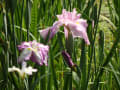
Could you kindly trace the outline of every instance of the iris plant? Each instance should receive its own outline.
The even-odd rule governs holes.
[[[83,38],[88,45],[90,44],[87,34],[87,25],[88,27],[87,21],[81,18],[80,19],[81,14],[77,14],[76,8],[75,10],[74,8],[72,12],[67,11],[64,9],[63,8],[62,14],[58,15],[57,14],[58,21],[55,21],[54,25],[53,23],[53,26],[46,28],[48,29],[40,30],[40,34],[42,38],[43,37],[45,40],[47,37],[49,33],[49,39],[51,39],[58,31],[61,26],[65,27],[64,28],[65,37],[67,38],[68,37],[68,33],[71,32],[74,38],[77,37]]]
[[[8,72],[12,72],[17,71],[22,78],[26,77],[24,76],[27,75],[32,75],[33,72],[37,72],[37,69],[32,68],[31,66],[27,67],[27,63],[26,62],[27,60],[31,60],[36,63],[40,65],[44,65],[43,64],[47,65],[48,54],[49,48],[47,45],[45,45],[38,43],[34,40],[35,41],[24,42],[20,45],[18,45],[19,52],[20,50],[21,52],[21,53],[19,57],[18,62],[21,62],[22,64],[22,69],[20,69],[14,66],[12,68],[8,68]]]

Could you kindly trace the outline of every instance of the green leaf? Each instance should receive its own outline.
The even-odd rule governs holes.
[[[34,0],[33,3],[31,11],[31,19],[30,30],[33,34],[33,35],[38,37],[37,34],[38,36],[37,25],[37,9],[38,3],[37,5],[38,1],[39,0]]]

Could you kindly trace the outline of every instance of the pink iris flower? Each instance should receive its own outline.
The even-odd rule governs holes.
[[[40,65],[44,65],[43,64],[47,65],[47,61],[48,57],[49,46],[38,43],[35,41],[30,41],[28,42],[24,42],[20,45],[18,45],[19,52],[20,50],[21,52],[21,53],[18,59],[18,62],[23,62],[24,61],[31,60],[36,63]]]
[[[76,8],[75,10],[74,8],[72,12],[67,11],[64,9],[63,8],[62,14],[58,15],[57,14],[58,21],[55,22],[52,27],[48,27],[47,29],[41,30],[40,31],[41,38],[42,36],[45,40],[48,35],[49,32],[49,39],[50,39],[58,32],[60,27],[63,26],[64,26],[64,31],[66,39],[68,37],[68,33],[69,31],[73,33],[72,34],[74,38],[77,37],[83,38],[88,45],[90,44],[87,34],[87,27],[88,25],[86,20],[80,18],[81,14],[77,14]]]

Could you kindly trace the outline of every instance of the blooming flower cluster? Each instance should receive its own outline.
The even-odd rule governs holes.
[[[77,14],[76,9],[73,9],[73,12],[66,11],[64,8],[61,15],[57,15],[58,21],[55,22],[52,27],[48,27],[47,29],[41,30],[40,29],[40,34],[45,40],[46,38],[47,37],[49,32],[50,32],[49,39],[51,39],[58,31],[61,26],[64,26],[64,31],[66,39],[68,36],[68,32],[71,31],[73,36],[74,37],[78,37],[83,38],[88,45],[90,44],[87,34],[86,30],[88,25],[87,26],[87,21],[83,19],[80,18],[81,14]]]
[[[20,76],[24,78],[25,75],[32,75],[32,72],[37,72],[37,69],[33,69],[31,66],[27,67],[27,65],[26,61],[31,60],[36,63],[40,65],[44,65],[43,64],[47,65],[48,54],[49,48],[46,44],[46,46],[42,44],[38,43],[35,41],[31,41],[27,42],[23,42],[20,46],[19,44],[18,46],[19,51],[21,51],[21,53],[19,57],[18,62],[21,62],[22,64],[22,69],[20,69],[14,66],[12,68],[8,68],[8,72],[12,72],[17,71],[18,72]]]
[[[57,15],[58,21],[55,21],[54,25],[53,23],[53,26],[46,28],[48,29],[40,30],[40,34],[45,40],[48,36],[49,39],[49,40],[58,32],[60,27],[63,26],[64,28],[65,37],[68,38],[69,32],[71,32],[73,37],[78,37],[83,38],[88,45],[90,44],[87,34],[87,21],[83,19],[80,18],[81,14],[77,14],[76,9],[72,9],[74,10],[72,12],[66,11],[64,8],[61,15]],[[32,67],[27,67],[27,65],[26,61],[30,60],[40,65],[40,66],[42,65],[46,65],[47,67],[48,56],[49,46],[45,45],[42,44],[37,42],[34,40],[35,41],[23,42],[22,41],[21,45],[18,45],[18,48],[21,53],[18,59],[19,60],[17,61],[22,63],[22,69],[20,69],[14,66],[12,68],[8,68],[9,73],[10,72],[17,71],[20,75],[20,76],[24,77],[25,74],[30,75],[32,75],[32,72],[37,72],[37,69],[33,69]],[[69,66],[69,67],[73,68],[75,65],[72,61],[71,57],[70,56],[67,52],[63,51],[62,54],[66,62]],[[49,34],[49,38],[48,35],[48,33]]]

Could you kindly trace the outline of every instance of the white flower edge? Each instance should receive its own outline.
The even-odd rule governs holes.
[[[32,75],[33,72],[37,72],[37,69],[35,69],[30,66],[24,69],[25,71],[24,72],[28,75]]]
[[[14,72],[15,71],[19,73],[21,75],[19,76],[24,76],[25,74],[28,75],[32,75],[33,72],[37,72],[37,69],[32,68],[31,66],[20,69],[14,66],[12,68],[8,68],[8,72]]]

